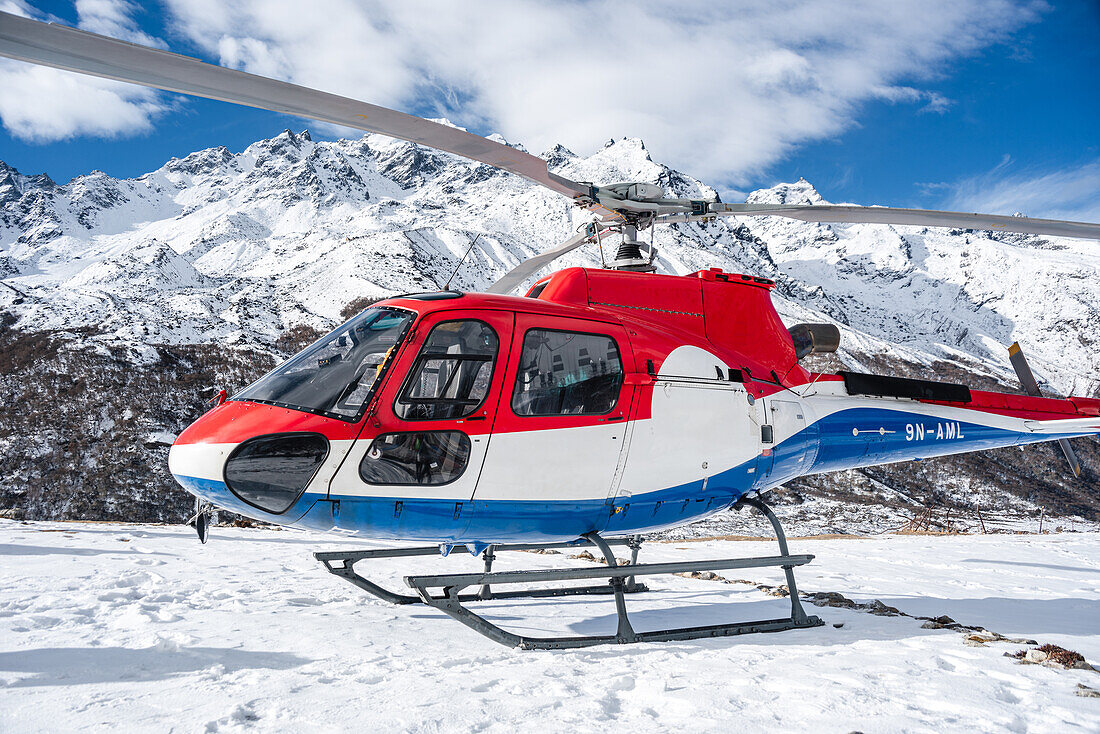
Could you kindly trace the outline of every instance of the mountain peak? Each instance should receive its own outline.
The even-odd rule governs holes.
[[[602,146],[605,149],[616,147],[634,150],[647,151],[644,141],[640,138],[636,137],[625,136],[619,139],[611,138]]]
[[[20,193],[26,190],[35,188],[52,189],[58,186],[49,175],[45,173],[26,175],[3,161],[0,161],[0,187],[9,186]]]
[[[540,157],[547,161],[548,167],[553,168],[563,165],[568,162],[576,159],[577,155],[572,151],[559,143],[541,154]]]
[[[829,203],[820,194],[812,184],[800,177],[798,181],[793,183],[780,183],[770,188],[757,190],[750,193],[746,200],[747,203],[773,204],[818,205]]]

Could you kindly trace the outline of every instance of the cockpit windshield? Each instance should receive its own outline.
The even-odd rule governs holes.
[[[368,401],[378,380],[390,362],[416,315],[412,312],[394,308],[376,307],[366,310],[336,329],[234,396],[232,400],[262,402],[315,413],[347,421],[357,420]]]

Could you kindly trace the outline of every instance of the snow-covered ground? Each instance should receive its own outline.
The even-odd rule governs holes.
[[[779,729],[835,731],[1095,731],[1100,729],[1100,699],[1075,696],[1079,683],[1100,689],[1100,673],[1020,664],[1002,654],[1024,647],[1010,642],[968,647],[959,631],[925,629],[913,618],[877,616],[849,609],[806,607],[828,623],[824,627],[769,635],[556,652],[506,650],[429,608],[391,607],[323,571],[311,551],[350,547],[346,539],[273,530],[214,528],[212,542],[201,547],[188,527],[0,522],[0,731],[484,731],[755,731]],[[798,576],[805,592],[838,592],[857,601],[879,600],[913,615],[938,616],[1079,651],[1092,663],[1100,663],[1100,534],[1066,533],[1042,536],[897,536],[792,542],[792,552],[818,555]],[[653,593],[628,598],[636,629],[783,616],[789,604],[747,585],[673,577],[652,577]],[[485,603],[482,608],[500,624],[529,633],[599,633],[614,629],[613,608],[609,598]],[[773,554],[771,542],[656,542],[643,548],[643,561]],[[587,565],[566,555],[506,554],[497,567]],[[478,560],[456,555],[422,561],[417,569],[476,570]],[[413,567],[408,561],[380,562],[374,574],[396,588]],[[778,585],[780,570],[726,572],[728,576]]]
[[[791,536],[810,536],[840,534],[877,535],[904,530],[921,508],[914,504],[907,507],[890,507],[877,504],[863,504],[817,497],[807,499],[800,504],[773,504],[772,509],[781,521],[786,533]],[[946,512],[941,507],[934,515],[934,529],[941,531],[948,520],[953,531],[978,534],[984,529],[990,533],[1038,533],[1042,529],[1047,532],[1100,532],[1100,523],[1077,516],[1045,516],[1041,521],[1039,513],[985,512],[980,515],[973,510]],[[772,528],[756,511],[727,509],[691,524],[660,532],[660,537],[676,540],[701,537],[742,536],[771,536]],[[840,483],[857,472],[833,474]]]

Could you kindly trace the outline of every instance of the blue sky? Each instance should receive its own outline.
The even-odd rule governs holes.
[[[323,0],[313,12],[290,0],[244,0],[230,5],[208,0],[168,0],[139,6],[119,0],[36,3],[0,0],[0,9],[55,20],[428,116],[443,116],[483,134],[497,131],[537,152],[558,141],[587,154],[609,137],[642,136],[654,158],[708,181],[731,200],[758,186],[805,176],[831,201],[950,208],[1100,220],[1100,1],[1026,2],[967,0],[882,3],[845,1],[791,2],[780,11],[764,0],[736,4],[677,4],[638,3],[625,12],[609,0],[543,5],[530,0],[486,4],[479,19],[464,4],[419,2],[392,4]],[[0,159],[26,173],[46,172],[60,182],[95,168],[116,176],[136,176],[197,149],[223,144],[235,151],[288,127],[326,137],[338,132],[314,123],[221,103],[157,94],[65,79],[63,73],[39,69],[34,76],[13,61],[0,65]]]

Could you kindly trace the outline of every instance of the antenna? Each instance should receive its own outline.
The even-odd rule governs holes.
[[[481,233],[478,233],[473,240],[467,250],[446,282],[444,289],[446,291],[450,291],[450,283],[457,273],[480,237]]]

